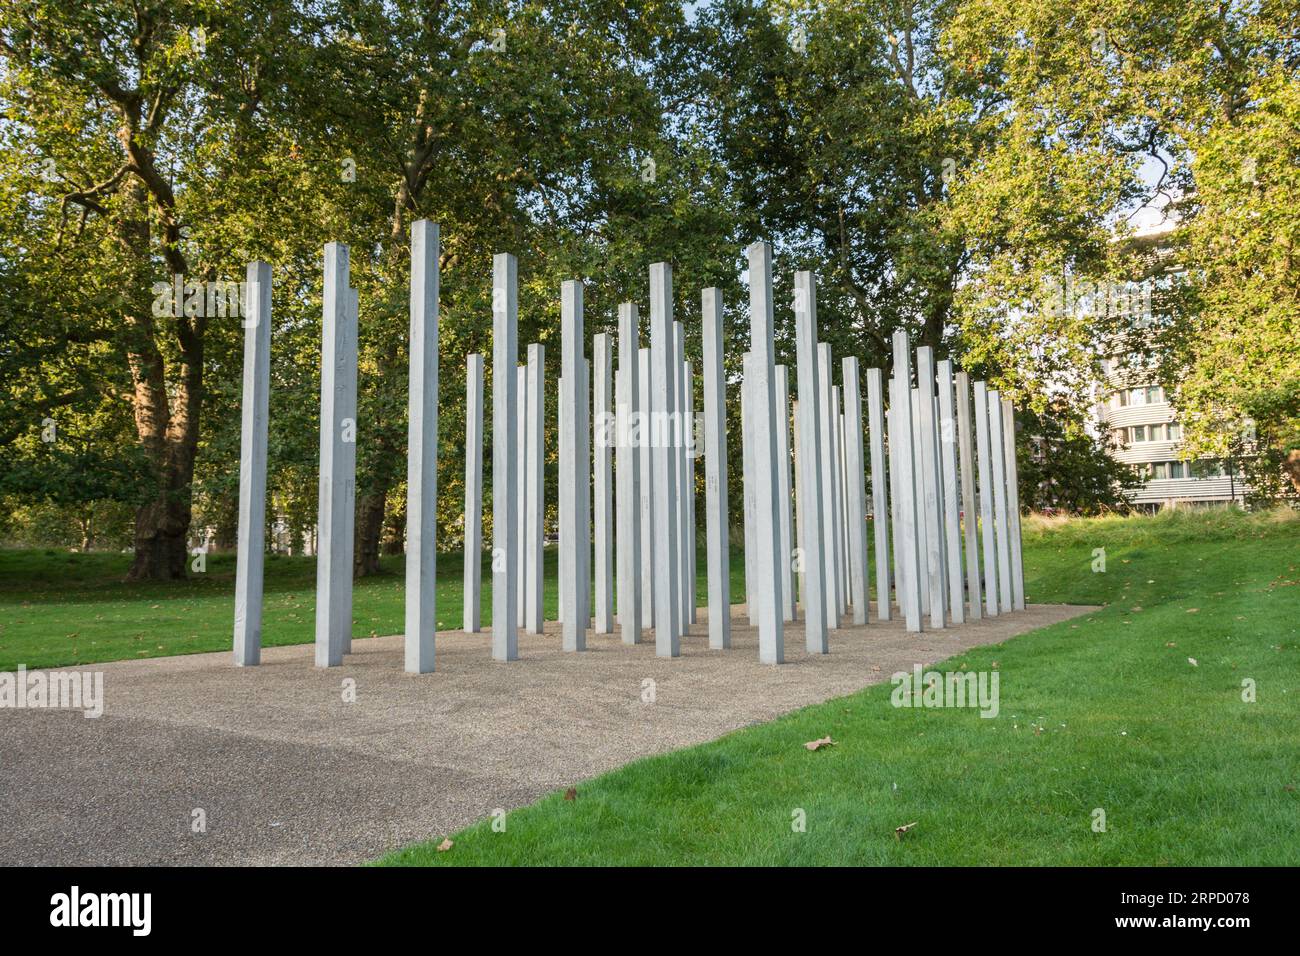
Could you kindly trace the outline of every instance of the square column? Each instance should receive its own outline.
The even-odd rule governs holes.
[[[650,266],[651,336],[651,394],[650,399],[652,450],[655,583],[654,605],[656,655],[663,657],[680,656],[679,569],[675,468],[673,415],[675,380],[672,310],[672,281],[670,264],[661,262]]]
[[[818,378],[821,394],[819,403],[820,417],[819,424],[822,460],[821,465],[823,513],[823,531],[824,565],[826,569],[825,596],[828,627],[838,628],[842,600],[840,587],[839,540],[842,518],[839,512],[839,498],[837,489],[839,470],[836,454],[838,447],[837,420],[837,404],[834,400],[834,387],[832,383],[832,357],[830,345],[826,343],[817,343]]]
[[[595,633],[606,634],[613,632],[614,610],[614,579],[613,568],[614,548],[612,467],[613,445],[615,434],[613,409],[611,401],[612,383],[612,359],[610,338],[606,332],[594,335],[593,346],[594,457],[593,497],[595,580]]]
[[[795,586],[795,619],[798,619],[799,609],[806,601],[806,584],[804,574],[802,557],[805,552],[803,533],[805,518],[803,514],[804,489],[802,485],[801,468],[799,457],[801,444],[799,423],[800,419],[799,403],[797,399],[791,401],[791,425],[793,512],[794,517],[792,550],[791,556]]]
[[[693,583],[690,579],[691,565],[690,553],[693,547],[690,537],[690,490],[688,486],[688,430],[686,400],[688,366],[684,359],[684,329],[681,322],[674,322],[674,419],[674,462],[676,470],[677,529],[679,561],[679,633],[687,633],[690,621],[690,606],[694,600]]]
[[[584,357],[580,365],[581,378],[578,409],[578,426],[576,434],[579,516],[578,554],[580,618],[584,634],[583,644],[579,649],[585,649],[585,630],[592,624],[592,497],[591,412],[591,372],[590,361]]]
[[[528,451],[526,423],[527,419],[527,364],[520,364],[516,370],[516,429],[517,493],[516,526],[517,558],[516,565],[517,577],[516,622],[518,628],[524,629],[526,621],[526,562],[527,549],[525,545],[526,535]]]
[[[997,616],[999,612],[999,583],[994,506],[993,446],[989,422],[989,404],[986,383],[978,380],[973,387],[979,487],[979,507],[984,573],[985,608],[988,616]]]
[[[848,593],[848,578],[846,538],[847,524],[845,492],[844,452],[841,390],[839,386],[831,386],[831,428],[834,445],[833,466],[835,470],[834,474],[835,510],[839,518],[835,535],[837,578],[837,612],[842,617],[847,613]]]
[[[523,547],[525,555],[524,580],[522,588],[526,631],[536,634],[542,632],[544,611],[543,598],[543,563],[545,503],[544,498],[544,414],[545,346],[539,343],[528,345],[525,383],[526,393],[526,418],[523,424],[526,434],[526,454],[523,459],[526,464],[524,475],[526,520]]]
[[[467,357],[466,386],[467,397],[465,459],[464,556],[463,567],[463,630],[472,633],[480,632],[481,627],[482,504],[483,496],[484,378],[484,360],[482,354],[472,354]]]
[[[924,524],[925,548],[924,554],[928,587],[930,622],[933,628],[945,627],[947,596],[944,589],[944,577],[942,479],[938,446],[938,428],[935,409],[935,372],[932,349],[928,346],[921,346],[916,350],[917,374],[921,475],[924,498],[922,503]]]
[[[891,592],[890,577],[888,479],[885,453],[882,372],[877,368],[869,368],[866,374],[867,381],[873,529],[876,560],[875,571],[878,619],[885,622],[891,619]]]
[[[563,283],[561,324],[562,358],[560,417],[561,453],[559,463],[559,552],[560,584],[559,603],[562,626],[562,646],[567,652],[584,650],[587,622],[582,591],[587,584],[582,559],[583,536],[581,483],[588,481],[587,469],[582,466],[581,447],[581,401],[584,372],[583,291],[581,282],[569,279]]]
[[[316,613],[315,658],[316,666],[341,666],[343,655],[350,650],[355,472],[357,357],[357,315],[355,291],[349,287],[349,247],[333,241],[325,246],[322,345]]]
[[[517,336],[517,262],[512,254],[498,253],[493,260],[493,442],[492,657],[498,661],[518,660],[517,603],[518,599],[517,562],[516,552],[520,544],[516,539],[518,496],[517,430],[519,426],[515,393],[518,359]]]
[[[725,380],[722,360],[724,347],[722,294],[718,288],[708,288],[702,292],[702,331],[706,514],[706,540],[708,575],[709,645],[712,650],[730,648],[730,578],[727,439]]]
[[[994,523],[997,541],[999,605],[1003,612],[1011,611],[1013,607],[1011,576],[1010,535],[1011,528],[1008,507],[1005,461],[1004,426],[1000,395],[997,390],[989,390],[987,411],[989,420],[994,494]]]
[[[439,230],[436,224],[424,219],[411,223],[410,339],[409,344],[407,522],[404,668],[407,673],[427,673],[435,670],[436,606],[438,405],[439,395]]]
[[[862,427],[862,402],[857,357],[845,357],[842,361],[842,377],[844,393],[845,450],[849,536],[850,597],[853,609],[853,622],[862,626],[868,622],[868,552],[866,523],[864,446]]]
[[[966,591],[969,602],[969,613],[972,620],[980,620],[982,616],[979,562],[978,527],[974,487],[974,462],[973,458],[971,400],[969,376],[965,371],[957,373],[955,379],[956,401],[957,439],[960,467],[960,490],[962,507],[965,551]]]
[[[685,458],[686,462],[686,491],[685,502],[687,517],[687,551],[688,565],[686,578],[688,583],[687,626],[697,623],[697,550],[698,530],[696,520],[696,458],[700,455],[699,444],[700,437],[695,433],[694,370],[692,362],[686,361],[682,365],[684,377],[684,402],[683,411],[686,434]]]
[[[266,483],[270,372],[272,274],[270,264],[256,260],[247,266],[247,314],[245,322],[241,418],[241,434],[238,533],[233,644],[235,663],[240,666],[253,666],[260,663],[264,576]]]
[[[756,526],[756,485],[754,456],[752,379],[750,351],[742,354],[741,406],[742,428],[742,484],[743,504],[745,583],[747,621],[750,626],[757,626],[757,602],[754,596],[757,585],[756,563],[757,559]]]
[[[1025,610],[1021,530],[1015,433],[1014,410],[1010,400],[1003,398],[1002,403],[1003,425],[1003,436],[1006,462],[1005,466],[1007,487],[1009,530],[1011,561],[1011,582],[1013,607],[1017,610]]]
[[[928,616],[930,611],[929,573],[927,559],[926,534],[927,526],[924,509],[925,498],[923,456],[920,426],[919,397],[919,390],[913,386],[911,394],[912,428],[913,437],[915,497],[917,513],[918,584],[922,613]]]
[[[942,492],[946,569],[946,582],[948,587],[950,615],[953,623],[959,625],[965,622],[964,594],[962,569],[957,464],[957,424],[955,418],[952,364],[950,360],[941,360],[937,367],[938,408],[939,416],[939,447],[942,472]]]
[[[793,534],[790,422],[790,410],[788,372],[786,365],[775,365],[777,418],[774,422],[777,439],[777,463],[780,551],[784,562],[778,566],[782,587],[782,618],[786,623],[795,619],[794,547]]]
[[[812,272],[802,271],[794,275],[794,301],[798,395],[797,440],[797,456],[799,468],[801,553],[799,557],[803,572],[803,595],[806,647],[809,653],[827,653],[828,649],[828,573],[824,541],[826,534],[824,511],[822,470],[823,458],[821,444],[822,392],[817,351],[817,330],[815,284]]]
[[[640,450],[633,444],[630,432],[638,407],[640,384],[638,352],[639,322],[635,303],[621,303],[618,312],[618,367],[616,404],[617,420],[616,482],[617,532],[617,610],[622,643],[632,645],[639,643],[642,624],[640,566],[641,475],[638,460]]]
[[[920,557],[918,547],[918,511],[916,497],[915,455],[912,424],[910,346],[905,332],[894,332],[892,344],[895,385],[891,403],[891,419],[889,435],[891,466],[897,461],[898,475],[897,493],[894,497],[898,507],[897,519],[894,524],[894,550],[900,596],[900,607],[908,632],[922,631],[920,589]]]
[[[651,349],[639,348],[637,355],[638,371],[638,393],[637,415],[631,430],[635,439],[640,487],[640,519],[639,540],[641,556],[640,565],[640,591],[641,625],[644,630],[654,627],[656,562],[655,547],[653,456],[654,422],[652,410]]]
[[[747,248],[749,272],[752,387],[756,490],[755,505],[757,553],[756,570],[759,586],[759,630],[760,662],[774,664],[784,661],[781,578],[778,568],[789,558],[781,554],[779,527],[776,424],[777,420],[774,361],[774,323],[771,270],[771,245],[757,241]]]

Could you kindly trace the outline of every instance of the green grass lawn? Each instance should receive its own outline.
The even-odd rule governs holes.
[[[180,584],[126,583],[130,555],[42,550],[0,550],[0,671],[17,667],[39,668],[232,649],[235,558],[229,553],[207,555],[205,570]],[[267,555],[264,585],[263,646],[308,643],[314,639],[316,559]],[[404,557],[384,556],[382,574],[360,580],[353,589],[353,638],[399,633],[404,629]],[[438,628],[460,629],[463,619],[463,563],[461,554],[443,554],[438,559]],[[544,606],[547,619],[556,618],[556,550],[549,546],[544,553]],[[732,560],[732,599],[741,602],[744,593],[743,558],[738,551]],[[490,566],[484,560],[481,621],[486,628],[491,623]],[[707,563],[702,551],[697,561],[697,593],[707,600]]]
[[[984,720],[974,710],[894,709],[889,683],[815,706],[703,745],[644,760],[577,786],[574,800],[559,792],[508,815],[503,833],[485,821],[455,835],[449,852],[436,851],[440,837],[389,856],[384,864],[492,865],[515,864],[837,864],[1294,865],[1300,856],[1300,639],[1300,523],[1277,516],[1178,512],[1154,517],[1026,524],[1026,590],[1031,601],[1105,604],[1094,614],[952,658],[939,669],[999,670],[1001,716]],[[810,753],[804,743],[830,734],[836,745]],[[1105,810],[1106,832],[1093,832],[1094,809]],[[1243,701],[1245,679],[1256,682],[1257,701]],[[1093,572],[1097,548],[1105,550],[1105,573]],[[803,833],[791,825],[800,812],[807,822]],[[916,824],[898,840],[894,828]]]
[[[575,801],[559,793],[508,814],[505,832],[494,832],[487,821],[455,835],[451,851],[436,853],[434,839],[381,861],[399,864],[1294,864],[1300,856],[1300,638],[1300,521],[1216,511],[1170,513],[1151,518],[1025,523],[1026,590],[1029,601],[1105,604],[1103,611],[951,659],[938,669],[1000,672],[1000,716],[982,720],[974,710],[895,710],[888,683],[689,749],[642,761],[577,786]],[[206,571],[183,585],[125,584],[126,556],[0,551],[0,670],[230,649],[234,559],[209,555]],[[268,557],[264,644],[310,642],[314,625],[314,561]],[[354,637],[400,632],[403,616],[402,559],[385,557],[386,573],[356,586]],[[459,556],[440,556],[439,626],[459,627],[462,577]],[[743,560],[733,554],[733,599],[743,600]],[[830,734],[836,745],[809,753],[803,743]],[[1245,678],[1256,681],[1257,701],[1241,700]],[[1096,807],[1106,811],[1107,832],[1091,829]],[[1105,549],[1106,571],[1092,571],[1098,548]],[[791,829],[797,810],[807,818],[804,833]],[[899,841],[894,829],[916,823]]]

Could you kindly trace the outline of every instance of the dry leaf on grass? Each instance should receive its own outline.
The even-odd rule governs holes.
[[[1191,608],[1187,609],[1186,613],[1197,613],[1199,612],[1199,608]]]
[[[917,821],[895,828],[894,833],[896,840],[901,841],[904,834],[917,825]]]
[[[567,801],[571,801],[576,800],[577,793],[576,788],[571,787],[566,790],[564,798]]]
[[[451,849],[454,844],[452,840],[446,837],[436,848],[438,852],[445,852]]]
[[[1192,657],[1188,657],[1188,663],[1193,666],[1198,666],[1198,661]]]
[[[810,751],[815,751],[825,746],[833,745],[834,742],[828,734],[826,737],[812,741],[806,742],[804,746]]]

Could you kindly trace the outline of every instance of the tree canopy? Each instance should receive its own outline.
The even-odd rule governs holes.
[[[509,250],[520,259],[520,342],[548,343],[549,380],[558,373],[559,282],[585,280],[588,331],[613,330],[617,302],[644,301],[649,262],[673,262],[678,316],[698,315],[700,288],[722,287],[731,334],[743,335],[742,247],[758,238],[775,244],[779,304],[795,268],[817,272],[822,333],[838,353],[885,365],[890,334],[900,328],[1013,396],[1031,427],[1077,453],[1076,485],[1090,503],[1124,476],[1104,475],[1082,428],[1105,339],[1123,330],[1053,306],[1044,291],[1068,279],[1128,279],[1137,267],[1123,238],[1133,211],[1170,198],[1185,286],[1156,343],[1194,454],[1251,455],[1263,490],[1272,474],[1300,482],[1300,267],[1296,254],[1300,192],[1300,16],[1292,3],[1185,0],[783,0],[775,2],[376,0],[99,0],[86,4],[15,0],[0,10],[0,447],[0,496],[5,502],[132,511],[135,577],[182,577],[198,527],[233,536],[237,493],[242,329],[237,316],[174,306],[160,291],[237,283],[255,257],[275,265],[269,497],[297,537],[315,523],[322,244],[347,242],[361,305],[356,573],[371,573],[403,539],[409,225],[424,216],[442,225],[440,527],[445,543],[458,541],[463,475],[464,356],[490,350],[490,255]],[[793,367],[792,311],[778,308],[776,356]],[[552,437],[547,482],[557,480]]]

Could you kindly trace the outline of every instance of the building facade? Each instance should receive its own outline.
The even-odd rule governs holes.
[[[1158,381],[1155,362],[1148,352],[1152,334],[1168,313],[1165,292],[1181,279],[1184,271],[1173,253],[1172,238],[1177,222],[1172,218],[1125,239],[1143,264],[1142,294],[1108,295],[1108,299],[1121,301],[1125,332],[1112,338],[1110,352],[1101,362],[1105,384],[1094,411],[1098,428],[1112,437],[1116,459],[1137,469],[1145,483],[1132,496],[1136,507],[1152,510],[1168,507],[1244,502],[1246,490],[1233,463],[1206,459],[1188,461],[1179,456],[1182,434],[1165,386]]]
[[[1146,482],[1133,495],[1134,505],[1151,510],[1182,505],[1222,504],[1244,500],[1244,486],[1230,463],[1208,460],[1185,461],[1180,457],[1181,427],[1176,419],[1163,386],[1146,382],[1127,365],[1107,358],[1109,388],[1098,408],[1098,419],[1114,440],[1116,459],[1137,469]]]

